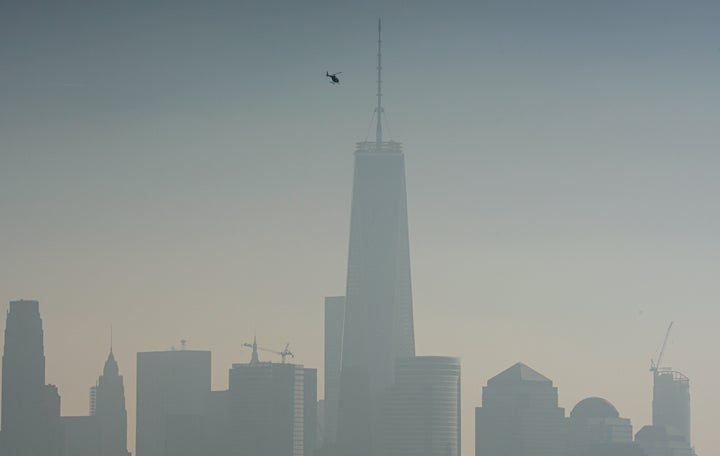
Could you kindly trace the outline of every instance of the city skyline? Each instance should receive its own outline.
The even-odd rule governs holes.
[[[394,70],[386,79],[391,88],[390,124],[408,148],[408,186],[416,328],[418,353],[458,355],[463,361],[463,454],[472,451],[472,410],[488,377],[519,360],[537,367],[560,386],[562,408],[592,394],[610,399],[637,426],[650,423],[651,374],[646,369],[669,320],[678,322],[665,359],[693,381],[693,439],[703,455],[719,444],[710,429],[719,409],[711,391],[716,368],[702,361],[713,357],[711,305],[717,293],[714,233],[719,221],[713,207],[716,134],[712,127],[718,108],[710,80],[718,74],[717,54],[707,29],[718,8],[700,1],[681,11],[665,3],[640,13],[637,7],[597,6],[592,16],[601,24],[579,33],[589,16],[561,1],[548,8],[568,22],[553,34],[549,16],[531,8],[518,15],[520,1],[503,6],[460,12],[437,11],[424,3],[413,13],[389,2],[384,15]],[[213,350],[213,388],[223,385],[226,366],[250,357],[240,346],[254,335],[278,349],[290,341],[301,364],[322,366],[322,297],[344,293],[352,142],[363,138],[373,91],[372,27],[378,8],[352,10],[347,16],[332,8],[336,24],[299,16],[317,26],[294,45],[272,40],[289,59],[288,68],[277,58],[262,66],[261,52],[228,44],[229,22],[195,45],[204,50],[221,41],[220,55],[186,75],[172,52],[192,43],[189,39],[176,43],[141,20],[133,46],[150,37],[151,49],[134,54],[115,38],[120,26],[104,15],[100,23],[114,25],[96,43],[71,53],[75,39],[56,42],[68,61],[20,59],[6,43],[18,43],[19,27],[30,24],[28,10],[12,5],[9,12],[21,25],[2,26],[3,52],[19,65],[0,74],[4,86],[0,121],[0,204],[5,216],[0,247],[7,256],[0,272],[0,297],[3,303],[23,297],[43,302],[48,382],[60,386],[64,416],[87,410],[87,391],[107,354],[106,327],[116,327],[116,352],[125,378],[135,378],[133,353],[181,345]],[[231,94],[230,68],[240,75],[237,96],[226,101],[216,92],[174,97],[215,82]],[[185,4],[162,31],[177,39],[194,8]],[[241,31],[259,37],[275,11],[257,7],[257,25]],[[51,51],[48,32],[19,46],[25,51]],[[243,73],[225,60],[237,50],[256,65]],[[442,68],[428,68],[417,48],[441,53]],[[95,67],[83,59],[97,50],[120,51]],[[323,78],[324,70],[345,71],[340,87],[330,87]],[[489,17],[506,21],[517,36],[491,25]],[[602,24],[615,26],[613,37],[600,41]],[[486,28],[476,33],[468,18],[477,17]],[[567,43],[567,36],[582,38],[580,50]],[[209,13],[197,26],[213,24],[218,16]],[[136,395],[127,388],[129,416]],[[165,60],[151,62],[151,51],[163,53]],[[313,101],[298,93],[308,83]],[[436,90],[450,79],[453,90]],[[98,33],[88,25],[78,33]],[[150,19],[160,14],[151,4]],[[622,383],[611,371],[624,373]]]

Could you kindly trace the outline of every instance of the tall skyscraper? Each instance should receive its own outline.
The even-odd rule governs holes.
[[[558,407],[558,392],[552,381],[522,363],[518,363],[489,380],[482,393],[482,407],[476,408],[476,456],[556,456],[565,454],[566,444],[566,423],[563,408]]]
[[[386,394],[383,407],[382,440],[382,456],[460,456],[461,393],[460,382],[460,363],[458,358],[439,356],[419,356],[400,360],[396,363],[396,374],[395,383]]]
[[[45,385],[45,360],[43,342],[43,331],[38,301],[20,300],[10,302],[6,323],[5,340],[2,369],[2,448],[3,454],[18,456],[54,455],[61,451],[61,443],[62,431],[59,419],[60,407],[60,398],[54,385]]]
[[[137,354],[136,456],[166,456],[166,432],[170,424],[183,420],[187,421],[204,414],[206,402],[211,389],[211,351],[174,350],[157,352],[142,352]]]
[[[223,454],[255,456],[314,456],[316,441],[317,370],[294,364],[262,362],[258,360],[256,348],[254,348],[253,361],[247,364],[234,364],[229,373],[229,389],[227,399],[229,407],[229,422],[230,437],[224,440],[229,441],[229,447]]]
[[[414,338],[404,157],[400,143],[383,140],[382,131],[381,51],[380,28],[378,23],[377,107],[376,112],[377,123],[375,140],[358,143],[355,153],[354,178],[351,215],[344,332],[342,348],[342,362],[337,439],[339,453],[348,456],[354,455],[369,456],[377,454],[378,445],[380,397],[394,381],[394,368],[396,360],[415,356]]]
[[[691,443],[690,420],[690,402],[689,379],[681,373],[668,368],[653,366],[653,389],[652,416],[653,426],[645,426],[636,434],[635,441],[645,452],[649,456],[694,456],[695,453]]]
[[[329,449],[334,446],[336,440],[338,413],[338,407],[340,392],[340,382],[342,355],[342,342],[345,313],[345,297],[341,296],[325,297],[324,346],[324,387],[323,420],[324,424],[323,435],[324,445]]]
[[[99,422],[101,441],[101,449],[100,456],[128,456],[127,443],[127,414],[125,404],[123,377],[119,373],[119,369],[111,348],[103,369],[102,375],[98,378],[98,382],[94,388],[94,400],[91,404],[91,413]]]
[[[652,407],[653,417],[653,426],[663,426],[669,435],[681,439],[690,446],[691,441],[690,424],[690,402],[689,379],[681,373],[668,368],[660,368],[653,371],[653,378],[654,382]]]

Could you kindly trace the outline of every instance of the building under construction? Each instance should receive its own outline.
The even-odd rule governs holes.
[[[673,324],[668,327],[663,343],[655,360],[651,362],[651,369],[653,376],[652,426],[645,426],[636,435],[636,441],[648,456],[695,456],[691,442],[690,419],[690,403],[689,380],[684,374],[667,367],[661,367],[662,359]]]
[[[690,436],[690,402],[689,379],[681,373],[667,368],[654,370],[654,381],[652,411],[653,415],[653,425],[664,427],[669,436],[680,439],[689,445],[691,441]]]

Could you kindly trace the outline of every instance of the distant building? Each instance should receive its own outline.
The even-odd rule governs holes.
[[[125,401],[123,377],[119,373],[118,365],[111,349],[104,366],[102,374],[99,378],[96,386],[91,388],[91,415],[96,417],[100,427],[101,445],[99,456],[130,456],[127,447],[127,415]]]
[[[204,456],[232,456],[236,453],[231,452],[233,442],[235,438],[234,431],[233,419],[230,395],[230,391],[227,390],[223,391],[211,391],[207,397],[205,408],[203,428],[204,436]]]
[[[378,83],[376,117],[377,121],[375,140],[358,143],[355,153],[348,256],[345,319],[343,336],[340,396],[338,408],[337,453],[342,456],[375,456],[379,449],[381,397],[394,382],[395,360],[415,356],[407,205],[404,154],[400,143],[384,139],[382,133],[382,119],[384,111],[381,103],[380,42],[378,38]]]
[[[581,456],[648,456],[638,445],[631,443],[612,443],[610,444],[604,444],[596,445],[591,448]]]
[[[175,414],[167,417],[166,425],[165,444],[165,456],[208,456],[208,451],[204,423],[205,418],[203,414]],[[216,453],[220,456],[228,453]]]
[[[265,456],[314,456],[316,443],[317,395],[317,374],[315,369],[308,369],[300,365],[281,363],[259,362],[255,347],[252,362],[248,364],[233,364],[229,374],[229,389],[227,396],[229,407],[229,437],[225,440],[229,441],[229,455]]]
[[[563,408],[558,407],[558,392],[550,380],[522,363],[518,363],[489,380],[483,391],[482,407],[476,408],[476,456],[557,456],[566,454],[566,422]]]
[[[654,370],[653,375],[654,382],[652,407],[653,415],[653,427],[664,427],[669,436],[680,439],[690,445],[691,441],[690,420],[690,402],[689,379],[680,372],[662,368]]]
[[[618,448],[618,444],[631,445],[633,440],[632,427],[629,419],[621,418],[618,411],[611,403],[604,399],[596,397],[581,400],[573,409],[568,420],[569,426],[568,442],[569,440],[568,456],[584,456],[592,449],[596,454],[600,449],[604,451],[609,448]]]
[[[303,456],[316,456],[318,445],[318,413],[317,409],[318,405],[317,392],[317,369],[302,367],[304,376],[303,383],[303,401],[304,405],[303,416],[303,428],[304,432],[303,443]]]
[[[687,442],[675,435],[669,434],[664,426],[645,426],[635,435],[635,443],[645,452],[646,456],[695,456],[695,452]]]
[[[69,416],[61,418],[64,434],[64,451],[63,456],[97,456],[101,455],[101,431],[100,422],[96,416]]]
[[[338,413],[338,406],[340,394],[340,377],[342,357],[342,346],[343,328],[345,316],[345,297],[341,296],[325,297],[324,346],[324,391],[323,414],[323,443],[327,446],[332,447],[336,440]]]
[[[166,444],[170,447],[178,446],[173,441],[168,442],[167,427],[182,420],[203,415],[211,385],[211,351],[174,350],[173,351],[143,352],[137,354],[136,456],[173,456],[166,452]]]
[[[395,384],[390,388],[385,398],[383,411],[382,456],[460,456],[461,400],[460,375],[460,363],[458,358],[439,356],[420,356],[399,360],[396,365]]]
[[[649,456],[695,456],[691,443],[690,422],[690,402],[689,379],[681,373],[668,368],[653,367],[653,394],[652,411],[653,425],[644,427],[635,435],[635,442]]]
[[[42,322],[39,311],[39,301],[18,300],[10,302],[6,323],[4,351],[2,365],[2,395],[1,444],[0,453],[10,456],[52,456],[60,454],[62,450],[62,429],[60,421],[60,397],[55,385],[45,385],[45,363]]]

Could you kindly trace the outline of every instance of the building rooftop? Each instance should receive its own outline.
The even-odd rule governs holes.
[[[619,418],[619,413],[615,407],[608,401],[602,398],[596,397],[591,397],[582,400],[574,407],[570,415],[573,418],[587,419],[588,418]]]
[[[497,383],[522,382],[537,382],[552,383],[552,381],[535,370],[520,362],[519,362],[492,378],[488,381],[488,385]]]

